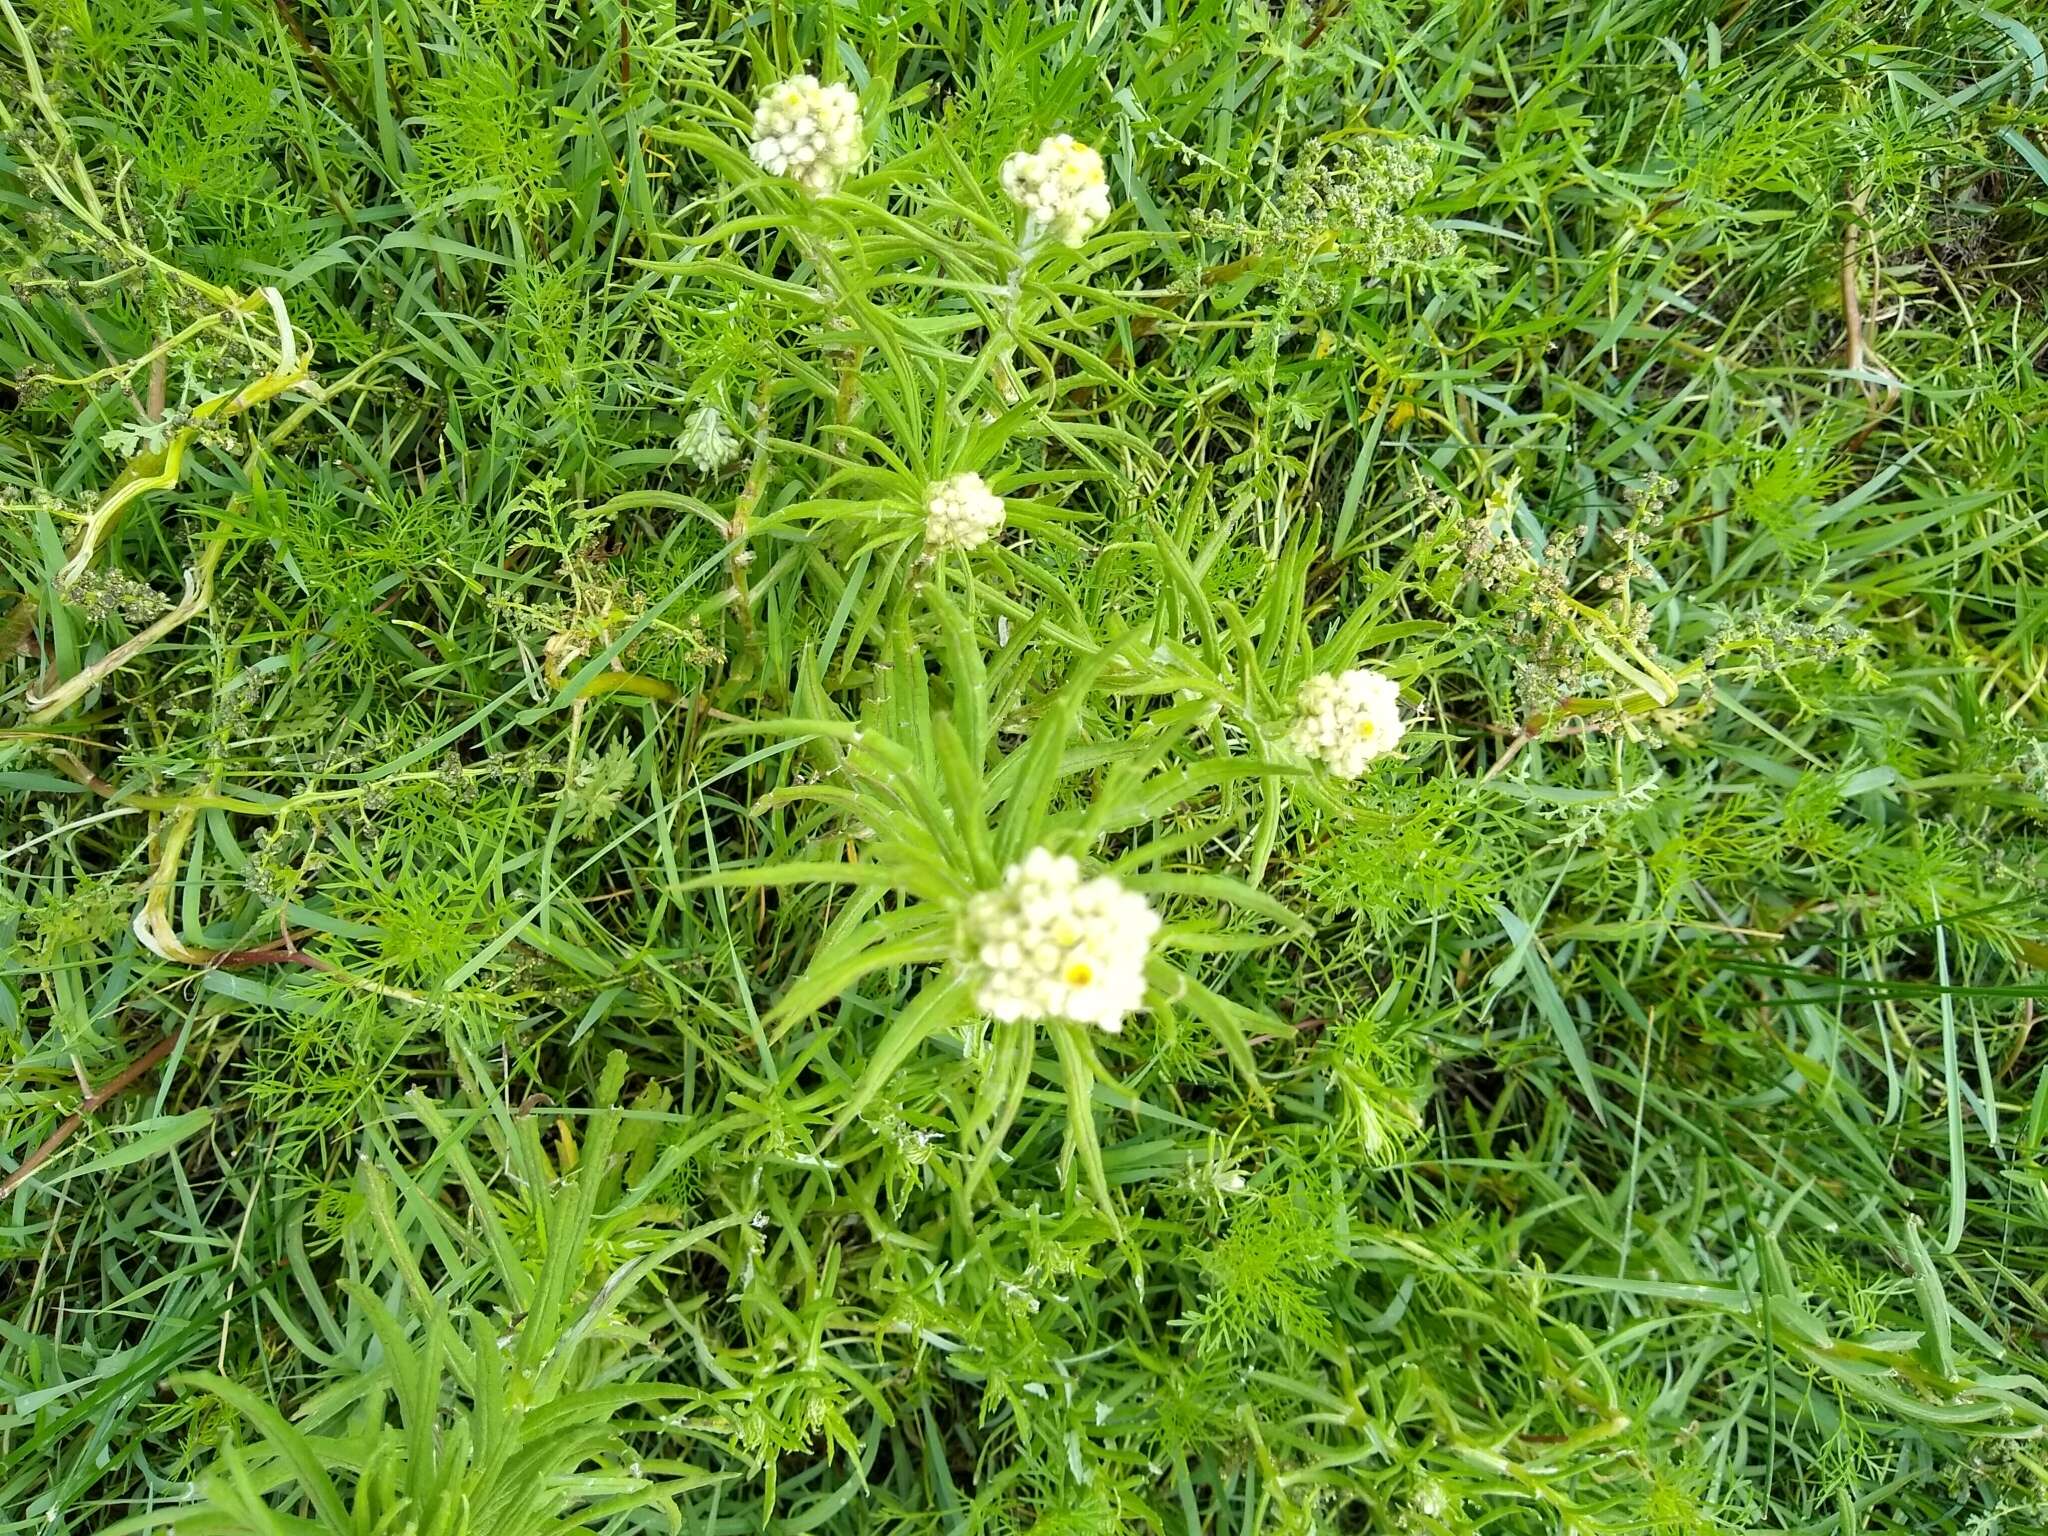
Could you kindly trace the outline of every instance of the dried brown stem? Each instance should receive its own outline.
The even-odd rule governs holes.
[[[336,78],[322,49],[315,44],[305,27],[292,0],[274,0],[275,9],[297,48],[331,95],[346,106],[357,122],[366,121],[365,114],[353,95]]]
[[[94,1091],[82,1102],[78,1110],[59,1124],[55,1131],[0,1184],[0,1199],[5,1199],[67,1143],[88,1117],[125,1091],[167,1056],[183,1037],[183,1027],[165,1036],[100,1089]]]

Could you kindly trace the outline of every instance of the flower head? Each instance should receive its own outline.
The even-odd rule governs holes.
[[[1045,138],[1036,151],[1014,153],[1003,162],[1001,177],[1005,195],[1026,211],[1029,221],[1071,247],[1077,247],[1110,215],[1111,208],[1102,159],[1097,151],[1064,133]]]
[[[977,894],[968,905],[967,924],[979,975],[975,1004],[997,1020],[1060,1019],[1093,1024],[1109,1032],[1119,1031],[1126,1016],[1142,1007],[1145,988],[1144,970],[1150,942],[1161,923],[1144,898],[1107,875],[1083,879],[1077,860],[1038,847],[1005,871],[1000,887]]]
[[[1410,1505],[1416,1513],[1430,1520],[1441,1520],[1450,1509],[1451,1499],[1448,1491],[1442,1483],[1433,1477],[1424,1476],[1417,1480],[1410,1493]]]
[[[1321,674],[1304,685],[1297,699],[1297,714],[1287,738],[1295,750],[1322,763],[1331,773],[1343,778],[1358,778],[1372,760],[1395,749],[1406,728],[1398,710],[1398,685],[1378,672],[1360,667],[1340,673]]]
[[[752,158],[769,173],[788,176],[813,196],[833,192],[859,164],[864,151],[863,124],[857,96],[843,84],[822,85],[814,75],[802,74],[781,82],[764,93],[755,108]]]
[[[985,542],[1002,527],[1005,515],[1003,499],[991,491],[978,473],[964,472],[930,484],[926,493],[925,545],[935,551],[947,549],[972,550]]]
[[[702,473],[713,473],[731,463],[740,450],[738,440],[730,431],[717,407],[707,404],[688,417],[675,449]]]

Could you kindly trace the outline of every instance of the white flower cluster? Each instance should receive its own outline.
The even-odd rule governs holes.
[[[1360,668],[1338,673],[1321,674],[1304,685],[1297,699],[1297,716],[1287,738],[1297,752],[1321,762],[1332,773],[1343,778],[1359,778],[1372,760],[1395,749],[1406,727],[1398,711],[1398,684],[1371,669]]]
[[[739,451],[739,440],[730,432],[718,407],[706,404],[688,417],[675,449],[702,473],[713,473],[731,463]]]
[[[1430,1520],[1441,1520],[1449,1510],[1451,1501],[1448,1491],[1441,1482],[1432,1477],[1425,1476],[1417,1480],[1410,1494],[1410,1503],[1415,1512]]]
[[[1097,151],[1065,134],[1045,138],[1035,152],[1020,152],[1007,157],[1000,173],[1005,194],[1026,212],[1030,222],[1074,248],[1109,217],[1111,207],[1102,160]]]
[[[765,92],[756,106],[751,151],[754,161],[772,174],[788,176],[813,196],[832,192],[858,166],[864,151],[862,119],[857,96],[845,85],[822,85],[814,75],[802,74],[784,81]]]
[[[977,1007],[997,1020],[1060,1019],[1089,1023],[1113,1033],[1144,1003],[1146,958],[1160,921],[1144,898],[1106,875],[1083,879],[1077,860],[1038,848],[1005,871],[1001,886],[974,896],[966,913],[973,951],[981,972],[975,998]]]
[[[948,549],[971,550],[986,542],[1002,527],[1005,515],[1004,500],[989,489],[979,473],[964,472],[930,484],[926,497],[925,544],[933,552]]]

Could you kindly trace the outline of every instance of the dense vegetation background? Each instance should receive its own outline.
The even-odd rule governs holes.
[[[2048,1527],[2043,818],[2048,812],[2047,62],[2037,13],[1957,0],[1455,0],[1451,3],[657,6],[611,0],[0,0],[0,539],[8,716],[0,737],[0,1531],[377,1533],[700,1532],[2037,1532]],[[942,876],[1041,834],[1118,871],[1168,918],[1153,1005],[1121,1034],[974,1022],[950,981]],[[747,159],[755,95],[803,69],[859,92],[868,154],[839,195],[811,200]],[[1306,677],[1363,660],[1402,682],[1408,737],[1355,783],[1304,767],[1275,733]],[[1102,149],[1117,215],[1087,242],[1020,261],[999,164],[1058,130]],[[1010,500],[1001,542],[922,560],[923,485],[971,467]]]

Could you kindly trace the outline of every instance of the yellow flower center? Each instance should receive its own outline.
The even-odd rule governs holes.
[[[1093,967],[1086,961],[1077,960],[1070,963],[1064,970],[1063,977],[1065,983],[1071,987],[1084,987],[1092,983],[1095,975]]]
[[[1355,724],[1355,734],[1362,739],[1369,739],[1375,734],[1376,726],[1374,720],[1369,717],[1362,717]]]

